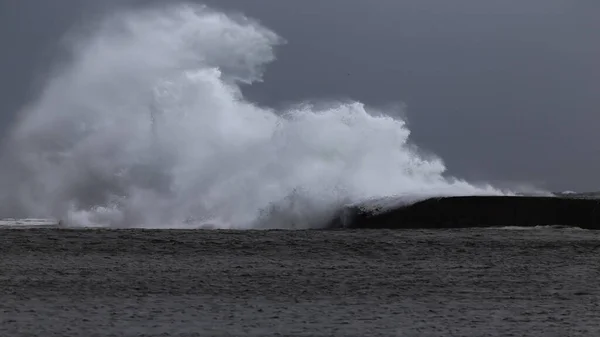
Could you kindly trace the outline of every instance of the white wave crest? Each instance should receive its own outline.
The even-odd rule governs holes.
[[[390,196],[501,194],[491,186],[474,186],[462,180],[442,177],[445,169],[441,159],[421,156],[408,142],[409,132],[403,120],[369,109],[359,102],[332,103],[323,109],[304,103],[283,112],[257,106],[244,99],[239,85],[260,81],[264,66],[275,59],[274,48],[284,40],[271,31],[248,18],[228,16],[201,6],[172,5],[165,7],[124,12],[107,18],[90,34],[80,37],[71,45],[72,57],[48,82],[40,97],[23,111],[4,145],[2,156],[2,189],[0,216],[54,217],[74,226],[158,227],[166,228],[207,226],[244,228],[269,227],[318,227],[326,224],[342,205]]]

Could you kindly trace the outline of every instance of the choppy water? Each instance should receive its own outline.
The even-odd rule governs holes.
[[[600,268],[600,232],[548,227],[526,229],[515,227],[496,229],[382,231],[249,231],[109,230],[38,228],[0,229],[0,261],[0,335],[75,336],[273,336],[278,335],[317,336],[596,336],[600,331]]]

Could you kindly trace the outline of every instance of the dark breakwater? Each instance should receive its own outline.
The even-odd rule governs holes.
[[[523,226],[530,227],[534,226],[553,225],[570,226],[588,229],[600,229],[600,200],[564,197],[514,196],[462,196],[458,197],[449,197],[431,198],[406,206],[402,206],[384,211],[374,211],[360,205],[349,207],[332,223],[331,228],[364,228],[387,229],[433,228],[493,227],[500,226]]]

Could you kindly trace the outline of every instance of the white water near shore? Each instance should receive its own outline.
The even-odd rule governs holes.
[[[321,109],[304,103],[282,111],[258,106],[244,99],[239,85],[260,81],[266,64],[275,60],[275,49],[284,40],[275,33],[248,18],[231,17],[204,7],[180,4],[118,13],[105,18],[89,34],[73,37],[70,45],[71,59],[53,72],[40,97],[25,108],[3,146],[0,169],[2,187],[0,217],[38,217],[60,219],[70,226],[185,228],[208,226],[225,228],[285,227],[292,222],[296,228],[321,227],[345,205],[390,196],[402,202],[440,195],[495,195],[506,193],[488,185],[474,185],[463,180],[445,177],[445,166],[439,158],[421,155],[409,139],[410,132],[402,119],[391,117],[390,111],[376,111],[359,102],[332,102]]]

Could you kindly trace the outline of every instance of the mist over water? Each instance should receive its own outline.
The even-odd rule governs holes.
[[[421,155],[408,141],[410,132],[402,119],[390,117],[394,111],[374,111],[359,102],[332,103],[320,108],[303,103],[282,112],[257,106],[244,99],[239,86],[259,81],[266,65],[275,60],[275,48],[284,41],[274,32],[247,18],[228,16],[205,7],[180,4],[118,13],[106,18],[87,34],[72,39],[70,60],[55,71],[38,99],[23,110],[3,145],[0,161],[0,217],[53,217],[74,226],[151,227],[173,228],[210,226],[228,228],[294,227],[299,228],[324,226],[343,205],[388,196],[398,196],[407,200],[434,195],[497,194],[502,192],[490,186],[476,186],[464,181],[443,176],[446,167],[440,159]]]

